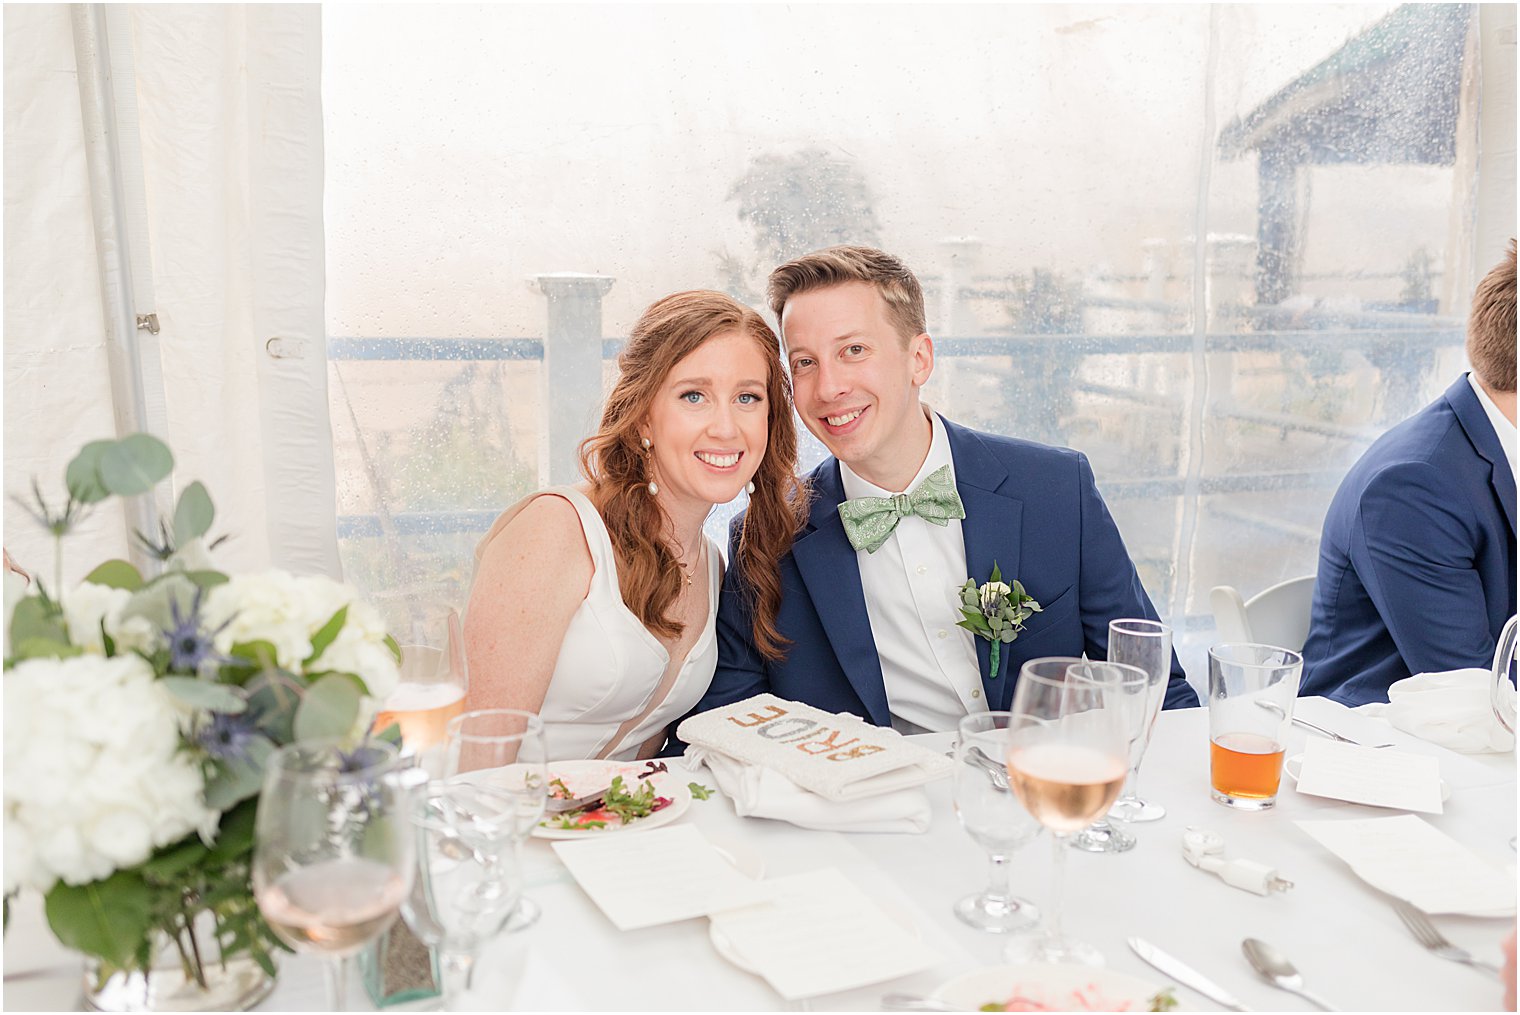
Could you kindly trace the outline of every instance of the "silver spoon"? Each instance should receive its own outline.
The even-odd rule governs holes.
[[[886,1011],[923,1012],[954,1012],[962,1009],[933,998],[905,993],[888,993],[881,998],[881,1010]]]
[[[1303,987],[1303,979],[1292,963],[1272,946],[1258,939],[1248,937],[1242,941],[1242,950],[1252,966],[1266,981],[1279,988],[1303,997],[1325,1011],[1341,1011],[1323,999]]]

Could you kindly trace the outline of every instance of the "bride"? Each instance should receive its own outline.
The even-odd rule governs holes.
[[[664,742],[667,726],[692,708],[708,688],[716,663],[715,617],[723,566],[719,549],[702,532],[712,507],[748,490],[751,499],[737,544],[754,602],[754,641],[768,657],[779,657],[783,643],[773,624],[781,594],[778,566],[805,514],[804,497],[795,474],[796,440],[789,390],[775,334],[755,311],[719,292],[693,291],[666,296],[641,315],[618,362],[620,372],[595,433],[580,445],[584,483],[541,490],[503,512],[476,550],[477,568],[466,614],[465,639],[471,677],[466,709],[512,707],[540,714],[550,759],[653,757]]]

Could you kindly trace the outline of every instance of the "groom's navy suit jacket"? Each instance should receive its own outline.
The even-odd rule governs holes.
[[[1388,699],[1389,684],[1415,673],[1488,666],[1505,621],[1516,612],[1516,479],[1485,409],[1464,374],[1436,401],[1378,438],[1350,470],[1331,503],[1324,525],[1306,645],[1301,695],[1325,695],[1352,706]]]
[[[1032,615],[1015,641],[1002,647],[997,675],[987,678],[989,644],[976,638],[986,708],[1007,709],[1022,662],[1043,655],[1106,658],[1108,622],[1117,618],[1158,618],[1097,488],[1084,454],[971,430],[946,421],[957,486],[966,514],[962,526],[969,577],[985,583],[996,561],[1006,582],[1017,578],[1044,609]],[[725,576],[716,624],[720,655],[712,684],[692,714],[768,692],[833,712],[850,712],[884,727],[892,722],[855,554],[845,535],[837,507],[844,498],[838,462],[829,457],[810,474],[814,497],[808,522],[781,563],[782,601],[776,626],[791,643],[782,662],[767,662],[753,646],[751,615],[740,569],[732,565]],[[1166,707],[1198,705],[1174,654]],[[958,597],[958,588],[945,588],[946,597]]]

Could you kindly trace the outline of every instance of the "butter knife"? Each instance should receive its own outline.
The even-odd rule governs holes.
[[[1141,959],[1177,982],[1194,990],[1227,1009],[1240,1012],[1252,1011],[1230,993],[1189,966],[1152,944],[1138,937],[1127,938],[1129,946]]]

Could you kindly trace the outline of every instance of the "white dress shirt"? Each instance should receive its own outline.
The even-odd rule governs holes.
[[[962,716],[986,710],[974,637],[968,630],[954,626],[960,618],[958,590],[968,578],[961,521],[953,518],[942,527],[914,515],[903,519],[875,553],[857,550],[857,560],[873,637],[878,652],[894,728],[903,733],[953,730]],[[936,469],[950,465],[953,482],[954,466],[946,429],[937,414],[928,411],[933,433],[928,454],[917,474],[903,491],[884,490],[864,479],[840,462],[842,485],[847,499],[865,496],[887,497],[912,490]]]
[[[1512,475],[1516,475],[1516,456],[1517,426],[1508,420],[1479,383],[1473,374],[1469,371],[1467,378],[1494,429],[1496,435],[1507,459]]]

